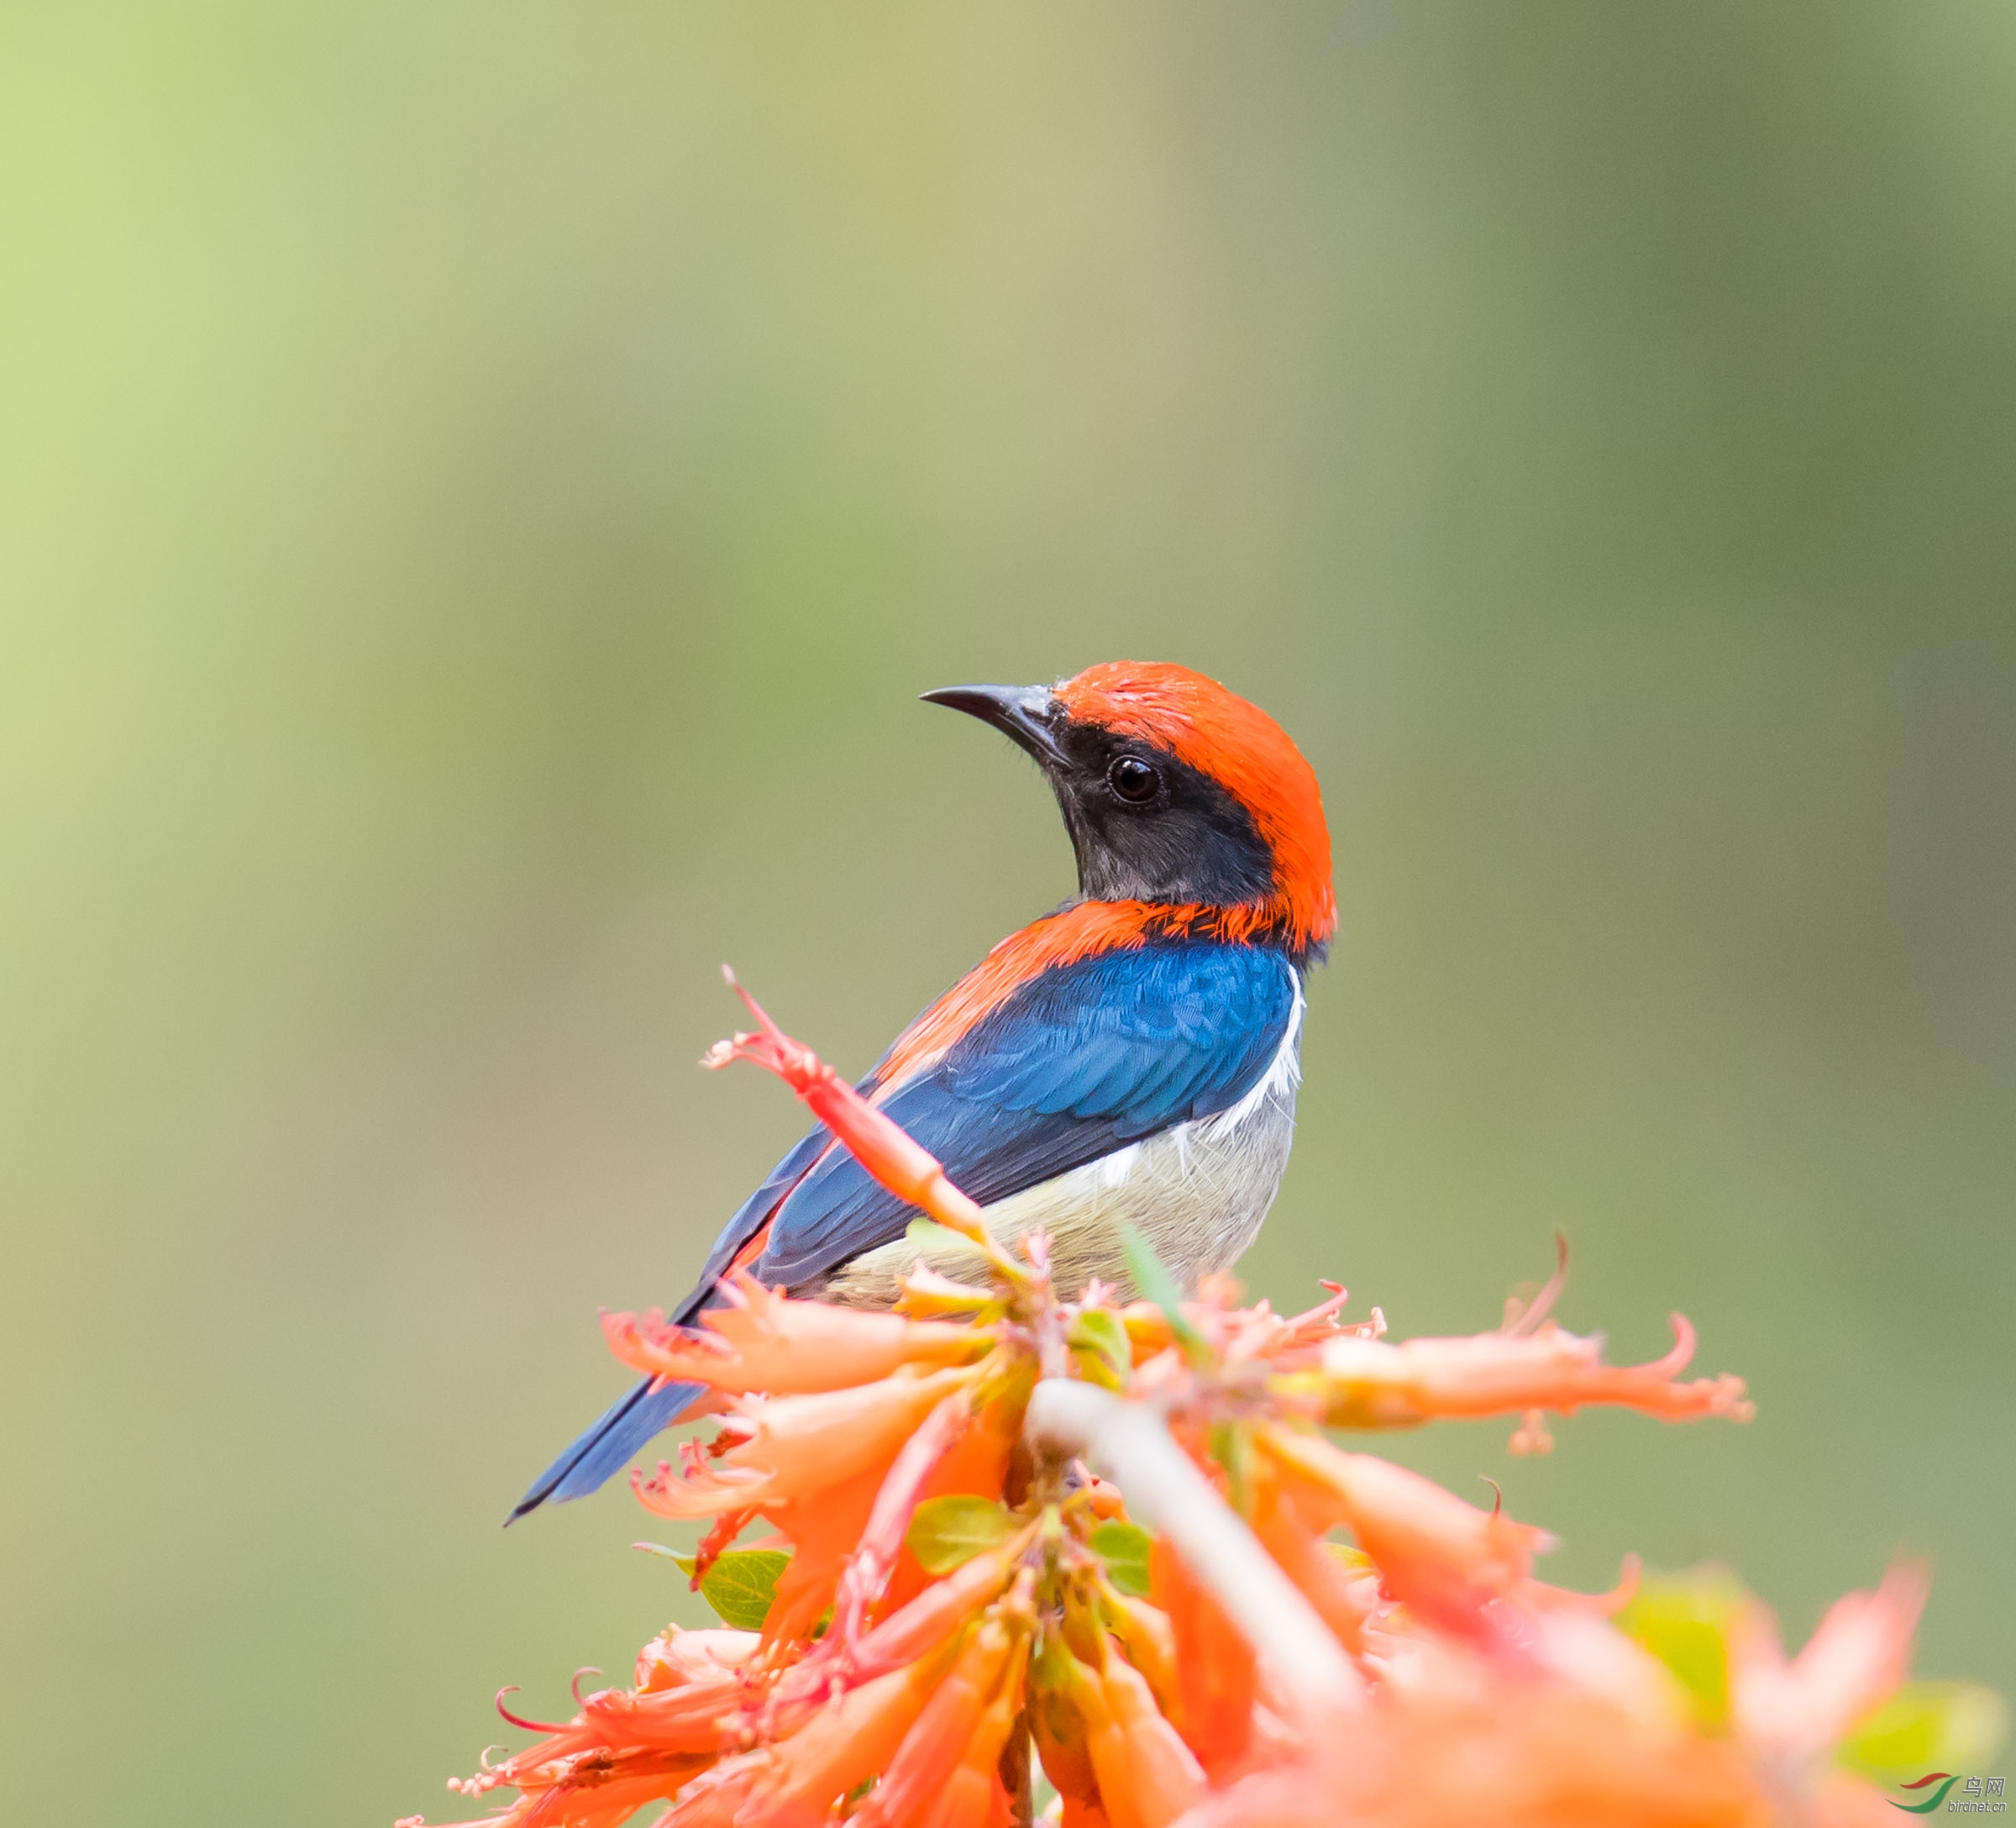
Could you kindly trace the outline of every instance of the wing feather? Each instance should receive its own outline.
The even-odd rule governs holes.
[[[990,1204],[1173,1125],[1230,1107],[1255,1085],[1275,1057],[1291,1016],[1295,991],[1294,966],[1278,952],[1211,942],[1170,942],[1113,952],[1042,973],[977,1024],[929,1069],[883,1098],[883,1107],[944,1162],[953,1179],[982,1204]],[[900,1236],[913,1214],[840,1150],[821,1154],[774,1209],[767,1249],[755,1272],[764,1281],[790,1286]]]

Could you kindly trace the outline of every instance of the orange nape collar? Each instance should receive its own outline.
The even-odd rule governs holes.
[[[1261,904],[1219,908],[1129,901],[1081,901],[1042,918],[999,942],[985,957],[906,1029],[874,1072],[871,1095],[879,1100],[937,1062],[958,1040],[1021,988],[1045,971],[1103,953],[1140,946],[1152,939],[1178,937],[1242,943],[1271,928],[1268,910]]]

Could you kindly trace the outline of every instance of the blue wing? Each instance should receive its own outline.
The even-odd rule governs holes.
[[[1205,942],[1168,942],[1106,953],[1037,975],[959,1039],[937,1064],[886,1097],[882,1107],[944,1164],[954,1183],[986,1206],[1168,1127],[1230,1107],[1257,1084],[1275,1057],[1293,1016],[1294,969],[1284,955],[1266,948]],[[874,1181],[851,1158],[837,1149],[819,1158],[775,1211],[758,1279],[774,1285],[792,1286],[901,1235],[913,1211]]]
[[[953,1179],[983,1205],[993,1203],[1173,1125],[1227,1108],[1252,1090],[1275,1057],[1294,1013],[1294,969],[1282,954],[1265,948],[1199,942],[1168,942],[1108,953],[1042,973],[976,1025],[934,1065],[893,1092],[883,1106],[945,1164]],[[768,1223],[770,1235],[754,1272],[768,1284],[790,1286],[903,1234],[912,1211],[875,1182],[818,1127],[789,1152],[722,1232],[694,1291],[672,1317],[687,1322],[712,1299],[718,1279]],[[594,1491],[694,1400],[701,1386],[644,1380],[622,1396],[554,1462],[512,1511],[513,1520],[549,1500],[564,1501]]]
[[[817,1126],[790,1150],[734,1216],[718,1237],[690,1295],[669,1317],[677,1323],[690,1323],[704,1305],[740,1252],[770,1218],[779,1203],[806,1174],[832,1142],[832,1133],[823,1124]]]

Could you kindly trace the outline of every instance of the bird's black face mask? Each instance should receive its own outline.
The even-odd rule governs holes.
[[[953,687],[924,694],[927,700],[967,712],[1002,731],[1036,759],[1054,791],[1075,851],[1081,895],[1089,899],[1222,907],[1265,900],[1275,889],[1272,857],[1246,810],[1220,783],[1155,744],[1072,718],[1047,687],[984,686]]]

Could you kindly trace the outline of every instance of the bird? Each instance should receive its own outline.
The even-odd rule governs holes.
[[[1078,894],[1003,940],[904,1029],[858,1087],[940,1159],[1004,1242],[1040,1227],[1048,1233],[1053,1284],[1074,1293],[1093,1277],[1130,1290],[1122,1228],[1134,1227],[1182,1287],[1231,1264],[1256,1237],[1281,1181],[1292,1143],[1307,972],[1325,959],[1337,923],[1328,831],[1315,773],[1274,719],[1212,679],[1173,663],[1101,663],[1051,686],[960,686],[921,695],[994,727],[1032,757],[1054,793],[1076,857]],[[790,1294],[857,1306],[888,1306],[922,1250],[909,1232],[914,1210],[876,1183],[822,1125],[791,1148],[727,1222],[674,1322],[690,1325],[738,1274]],[[701,1386],[646,1379],[606,1410],[535,1480],[507,1520],[595,1491],[701,1395]]]

